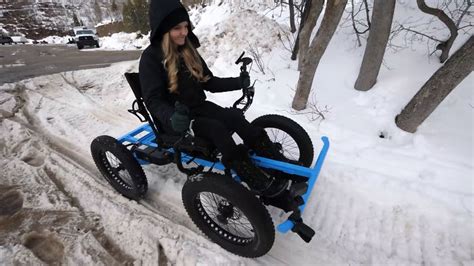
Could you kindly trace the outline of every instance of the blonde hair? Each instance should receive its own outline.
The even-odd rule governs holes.
[[[172,42],[169,32],[164,34],[162,42],[162,48],[164,56],[164,64],[167,71],[169,83],[169,91],[172,93],[180,93],[177,91],[178,87],[178,82],[179,60],[181,55],[184,59],[185,64],[187,68],[191,73],[194,78],[201,82],[205,82],[209,80],[210,76],[204,76],[202,63],[199,55],[197,51],[191,43],[187,37],[186,38],[184,46],[181,50],[181,54],[178,50],[178,46]]]

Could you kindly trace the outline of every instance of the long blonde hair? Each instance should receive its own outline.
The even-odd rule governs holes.
[[[169,83],[169,91],[173,93],[180,93],[177,91],[178,87],[178,82],[179,60],[180,56],[182,56],[184,60],[185,64],[187,68],[191,73],[194,78],[201,82],[206,82],[211,77],[204,76],[202,63],[199,55],[197,51],[191,43],[187,37],[185,43],[180,52],[178,50],[178,46],[172,42],[169,32],[164,34],[162,42],[162,48],[164,56],[164,64],[167,71]]]

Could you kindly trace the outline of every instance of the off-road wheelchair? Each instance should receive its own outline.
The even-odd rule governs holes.
[[[135,99],[129,112],[138,117],[143,125],[117,139],[109,136],[100,136],[94,139],[91,145],[92,156],[98,168],[108,182],[122,195],[133,200],[141,200],[147,192],[147,179],[141,165],[146,164],[166,165],[174,162],[179,170],[187,175],[187,180],[182,189],[182,200],[187,213],[199,229],[213,241],[228,251],[244,257],[258,257],[267,253],[274,243],[275,229],[271,215],[265,205],[275,206],[290,214],[287,219],[276,227],[280,233],[291,231],[297,233],[304,241],[309,242],[316,232],[303,222],[302,215],[309,197],[319,174],[329,147],[328,137],[321,137],[323,144],[317,160],[312,168],[314,154],[311,139],[303,128],[291,119],[278,115],[263,115],[250,123],[265,129],[272,140],[287,159],[282,162],[250,154],[252,161],[266,173],[277,178],[289,179],[288,186],[278,195],[270,198],[251,190],[232,169],[228,169],[221,163],[219,151],[207,140],[194,136],[192,128],[182,135],[172,135],[164,133],[160,125],[147,110],[142,97],[138,73],[126,73],[125,76],[133,91]],[[252,86],[243,90],[243,96],[235,102],[233,107],[245,111],[252,105],[255,81]],[[241,64],[241,71],[247,71],[247,67],[253,61],[242,54],[235,64]]]

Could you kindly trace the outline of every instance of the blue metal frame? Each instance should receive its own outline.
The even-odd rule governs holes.
[[[306,206],[308,199],[311,194],[320,172],[330,145],[329,140],[326,136],[321,137],[323,145],[316,162],[314,166],[310,168],[287,163],[253,155],[251,158],[257,166],[274,169],[290,174],[308,177],[309,178],[307,191],[303,196],[304,203],[299,208],[302,215]],[[120,137],[118,141],[124,144],[132,143],[154,147],[158,147],[154,140],[155,140],[155,136],[149,124],[147,123],[139,127]],[[224,165],[218,162],[216,163],[201,159],[196,158],[192,161],[205,167],[212,167],[218,170],[225,170]],[[277,230],[282,233],[286,233],[294,227],[294,223],[290,220],[286,220],[277,226]],[[183,153],[181,162],[186,163],[193,159],[192,157]],[[148,162],[140,161],[141,164],[145,164]]]

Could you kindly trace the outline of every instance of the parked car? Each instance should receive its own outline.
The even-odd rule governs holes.
[[[77,45],[78,49],[82,49],[86,46],[94,46],[98,48],[100,47],[99,44],[99,39],[94,30],[90,29],[86,27],[77,27],[73,29],[75,34],[74,40]]]
[[[8,44],[12,44],[13,42],[12,38],[11,38],[8,36],[1,35],[0,38],[0,43],[3,45]]]
[[[15,33],[10,36],[14,43],[18,44],[19,43],[24,44],[28,42],[28,41],[24,35],[20,33]]]

